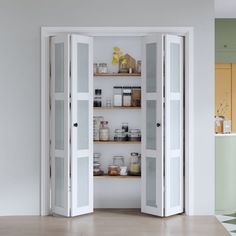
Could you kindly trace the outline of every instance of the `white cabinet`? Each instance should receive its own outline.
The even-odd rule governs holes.
[[[183,212],[183,82],[183,38],[178,36],[170,36],[162,34],[151,34],[147,36],[98,36],[90,37],[78,35],[65,35],[53,37],[51,58],[52,66],[52,108],[51,131],[52,146],[51,150],[52,162],[52,204],[54,213],[66,216],[74,216],[92,212],[94,208],[141,208],[142,212],[160,216],[167,216]],[[119,176],[115,177],[107,176],[93,177],[93,152],[101,152],[101,168],[106,173],[114,155],[122,155],[125,159],[125,165],[129,165],[131,152],[141,153],[142,176]],[[109,123],[111,139],[113,139],[115,129],[121,128],[123,122],[128,123],[130,129],[142,129],[142,142],[93,142],[92,122],[93,116],[103,116]],[[118,72],[118,65],[111,65],[113,47],[119,47],[123,53],[127,53],[136,59],[142,61],[142,75],[135,74],[122,76],[114,74],[99,76],[93,76],[93,63],[108,63],[109,72]],[[142,107],[105,107],[108,98],[113,100],[113,86],[142,86]],[[102,108],[93,108],[93,95],[94,89],[102,89]]]

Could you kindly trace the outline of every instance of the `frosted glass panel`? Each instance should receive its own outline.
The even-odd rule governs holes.
[[[63,158],[55,157],[55,206],[59,207],[63,207],[64,205],[64,193],[65,189],[64,184],[64,160]]]
[[[77,68],[78,72],[77,85],[78,86],[77,89],[78,92],[88,92],[89,71],[89,51],[88,44],[78,43],[77,46]]]
[[[180,147],[180,101],[173,101],[173,99],[170,103],[170,134],[171,144],[170,142],[171,149],[179,149]]]
[[[146,103],[146,147],[147,149],[156,150],[156,101],[152,100],[148,100]]]
[[[78,199],[77,197],[77,207],[87,206],[89,203],[89,158],[87,157],[77,158],[77,192]]]
[[[156,158],[148,157],[146,159],[146,205],[149,206],[153,207],[157,207],[156,200]]]
[[[172,158],[170,162],[170,206],[172,207],[179,206],[180,204],[180,168],[180,161],[179,157],[174,157],[176,158]]]
[[[77,148],[80,149],[88,149],[89,143],[89,102],[84,100],[82,101],[78,101],[77,104],[77,112],[78,126],[77,130],[78,134],[77,139]]]
[[[156,79],[157,79],[156,75],[157,71],[157,47],[156,43],[151,43],[146,45],[146,89],[147,91],[145,92],[156,92]]]
[[[57,43],[59,44],[55,44],[55,91],[56,93],[63,92],[64,90],[64,44],[62,43]]]
[[[170,46],[170,61],[171,59],[170,66],[170,82],[171,92],[180,92],[180,45],[178,44],[172,43]]]
[[[62,150],[64,150],[64,101],[60,100],[56,100],[55,103],[55,149]]]

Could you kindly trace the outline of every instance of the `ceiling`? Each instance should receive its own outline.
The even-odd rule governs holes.
[[[236,0],[215,0],[215,18],[236,18]]]

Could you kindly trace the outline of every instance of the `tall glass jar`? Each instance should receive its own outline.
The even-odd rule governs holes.
[[[108,121],[101,121],[101,127],[99,131],[99,140],[102,141],[109,141],[110,134],[110,130],[108,126]]]
[[[138,153],[134,152],[132,152],[130,158],[129,174],[132,175],[141,175],[141,157]]]

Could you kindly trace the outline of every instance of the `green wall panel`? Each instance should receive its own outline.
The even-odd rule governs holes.
[[[215,62],[218,63],[236,63],[236,19],[216,19],[215,22]]]

